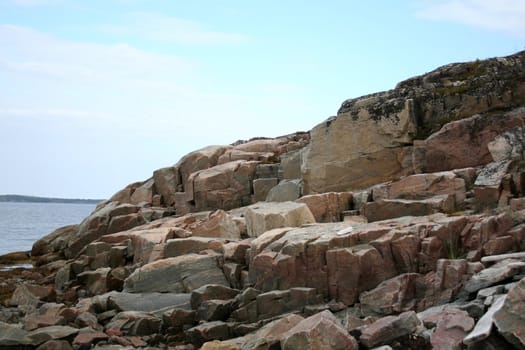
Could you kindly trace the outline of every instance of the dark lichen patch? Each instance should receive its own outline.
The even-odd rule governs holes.
[[[372,105],[366,107],[371,119],[377,121],[384,118],[389,119],[393,116],[399,122],[398,114],[402,112],[405,107],[405,99],[400,98],[400,99],[391,100],[383,102],[379,102]]]
[[[437,88],[436,87],[436,92],[440,95],[445,95],[462,94],[467,93],[472,88],[466,85],[448,85],[450,86],[445,86]]]

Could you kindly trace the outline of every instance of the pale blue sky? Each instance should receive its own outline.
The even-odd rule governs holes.
[[[525,49],[525,0],[484,0],[268,1],[83,0],[0,0],[0,194],[10,193],[61,197],[106,198],[129,183],[148,178],[154,169],[174,164],[186,153],[210,144],[225,144],[258,136],[276,136],[309,129],[335,113],[344,99],[393,88],[397,82],[447,63],[507,55]]]

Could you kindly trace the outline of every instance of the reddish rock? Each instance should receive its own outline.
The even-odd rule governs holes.
[[[81,273],[77,276],[77,280],[82,284],[91,295],[97,295],[102,294],[108,291],[107,286],[107,277],[112,268],[107,267],[105,268],[100,268],[94,271],[86,271]]]
[[[406,273],[385,281],[380,284],[374,289],[370,291],[361,293],[359,298],[362,308],[366,313],[370,312],[385,315],[407,311],[415,308],[416,286],[416,281],[420,275],[416,273]]]
[[[144,217],[139,213],[132,213],[132,214],[113,216],[110,221],[107,229],[105,234],[110,234],[112,233],[125,231],[140,225],[146,223]]]
[[[165,258],[176,257],[188,254],[195,253],[199,253],[208,249],[213,251],[222,252],[223,248],[223,240],[218,239],[214,238],[202,237],[190,237],[184,238],[171,239],[167,241],[164,247],[164,254],[163,254]]]
[[[438,195],[452,195],[455,199],[456,206],[460,206],[466,197],[466,187],[465,180],[450,170],[446,172],[442,172],[422,174],[418,174],[404,177],[398,181],[393,182],[383,186],[374,188],[373,195],[374,201],[382,199],[420,199],[432,197]]]
[[[215,166],[211,168],[192,173],[188,181],[191,185],[185,189],[193,188],[193,192],[187,192],[188,201],[194,201],[197,212],[212,209],[222,209],[227,210],[251,204],[252,203],[251,192],[251,182],[254,178],[255,168],[258,162],[252,161],[236,161]]]
[[[111,328],[118,329],[122,334],[131,336],[140,335],[149,335],[159,333],[161,327],[162,321],[160,318],[156,317],[149,313],[137,311],[125,311],[117,314],[106,326],[106,328]]]
[[[167,167],[156,170],[153,174],[153,178],[155,185],[156,192],[160,194],[162,198],[161,202],[166,206],[174,206],[176,201],[175,196],[179,186],[181,186],[181,180],[178,168],[173,166]]]
[[[483,250],[486,255],[496,255],[505,253],[509,253],[515,251],[517,246],[515,239],[511,235],[507,236],[502,236],[491,239],[483,245]]]
[[[133,191],[130,197],[130,202],[133,204],[142,204],[144,203],[151,204],[155,193],[155,184],[153,178],[151,178],[142,183],[142,184]]]
[[[81,344],[86,344],[93,345],[101,341],[108,339],[109,337],[106,333],[102,332],[84,332],[80,333],[74,338],[73,343],[76,344],[83,345]]]
[[[156,258],[155,249],[173,235],[174,229],[166,227],[148,228],[141,226],[140,228],[111,234],[103,236],[98,240],[113,244],[123,244],[130,241],[130,251],[126,253],[133,257],[134,263],[145,263],[153,260]]]
[[[289,330],[304,320],[303,317],[293,314],[292,314],[271,322],[264,326],[256,332],[245,337],[244,341],[242,343],[242,348],[247,349],[270,350],[277,346],[286,335]],[[235,338],[231,341],[226,341],[223,343],[227,344],[236,343]]]
[[[317,223],[318,222],[333,222],[342,221],[343,212],[351,208],[352,200],[352,194],[349,192],[328,192],[330,193],[317,194],[304,196],[296,200],[298,202],[305,203],[312,213]]]
[[[396,316],[389,316],[381,318],[364,328],[359,341],[367,348],[372,348],[380,345],[387,344],[396,339],[401,337],[415,333],[421,324],[421,322],[414,311],[408,311]]]
[[[26,283],[19,285],[13,293],[9,303],[14,306],[23,305],[36,306],[44,300],[50,299],[54,294],[54,289],[50,286],[43,286]]]
[[[387,199],[374,202],[366,203],[362,209],[363,215],[367,218],[369,222],[383,220],[405,216],[421,216],[430,215],[434,213],[441,212],[449,213],[454,211],[455,207],[455,200],[453,196],[447,195],[443,195],[421,200],[397,199]]]
[[[197,309],[202,302],[210,300],[229,300],[234,298],[239,294],[239,290],[232,289],[223,285],[208,284],[196,289],[191,293],[190,302],[193,309]]]
[[[351,305],[356,302],[360,293],[375,287],[384,280],[384,260],[380,253],[374,248],[370,246],[361,246],[358,248],[343,248],[326,251],[326,255],[328,274],[329,296],[342,302],[347,305]]]
[[[524,118],[523,113],[512,112],[508,113],[495,115],[476,115],[472,117],[463,119],[446,124],[440,131],[431,135],[428,139],[424,141],[424,156],[420,165],[415,165],[424,172],[431,172],[479,166],[491,162],[492,158],[488,148],[489,142],[493,141],[495,137],[505,131],[524,126]]]
[[[113,195],[109,200],[111,202],[130,203],[132,194],[138,187],[142,185],[142,182],[136,182],[128,185],[124,188]]]
[[[357,341],[340,325],[338,321],[332,313],[328,311],[324,311],[301,321],[294,327],[289,330],[281,341],[281,349],[286,350],[304,349],[307,350],[330,350],[334,349],[347,350],[359,349]]]
[[[241,231],[237,223],[231,215],[222,210],[217,210],[211,213],[201,223],[197,223],[192,229],[193,236],[222,238],[233,239],[239,239],[241,236]]]
[[[236,242],[230,242],[223,245],[223,253],[225,260],[232,261],[242,264],[246,264],[246,259],[247,253],[251,246],[252,238],[240,241]]]
[[[204,343],[208,341],[215,340],[225,340],[230,338],[230,330],[229,325],[222,321],[213,321],[211,322],[207,322],[191,328],[185,331],[186,340],[190,343],[197,347],[199,347]]]
[[[460,349],[462,345],[462,341],[473,328],[475,324],[474,319],[472,319],[466,311],[452,308],[448,308],[443,311],[425,318],[423,321],[428,327],[436,327],[434,331],[431,335],[431,342],[433,349],[440,350]]]
[[[78,232],[79,225],[70,225],[58,229],[40,239],[33,244],[31,252],[31,256],[35,257],[37,256],[41,256],[48,253],[55,252],[59,252],[66,248],[68,241]]]

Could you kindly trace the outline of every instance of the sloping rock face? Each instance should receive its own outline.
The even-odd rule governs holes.
[[[414,172],[432,172],[480,165],[492,161],[486,145],[499,133],[523,125],[523,111],[518,114],[499,112],[512,107],[522,105],[525,101],[525,53],[520,53],[509,57],[444,66],[430,73],[399,83],[394,90],[348,100],[343,103],[337,115],[311,129],[311,138],[302,167],[305,194],[353,190],[366,187]],[[439,130],[445,124],[458,119],[436,135],[429,136]]]
[[[400,83],[395,90],[346,101],[337,116],[307,132],[271,139],[256,139],[225,146],[210,146],[186,155],[176,165],[155,171],[151,179],[131,184],[97,207],[81,224],[61,228],[33,244],[34,269],[0,270],[0,348],[69,348],[236,349],[459,349],[524,349],[525,231],[525,126],[523,52],[506,58],[446,66],[428,74]]]

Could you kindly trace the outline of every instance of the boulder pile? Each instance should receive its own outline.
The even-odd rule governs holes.
[[[393,90],[345,101],[337,115],[309,130],[276,138],[259,138],[223,146],[210,146],[186,155],[176,165],[156,170],[148,180],[131,184],[97,206],[96,210],[78,225],[64,227],[35,242],[31,254],[35,268],[0,271],[0,349],[136,349],[207,350],[400,349],[525,349],[525,51],[508,57],[447,65],[427,74],[400,83]]]

